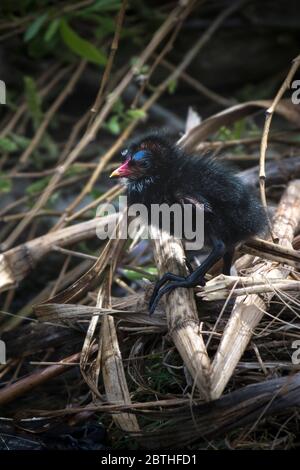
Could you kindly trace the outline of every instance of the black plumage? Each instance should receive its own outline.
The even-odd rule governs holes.
[[[150,314],[154,311],[161,296],[175,287],[192,287],[198,284],[204,284],[204,274],[222,257],[224,261],[223,273],[229,274],[235,247],[240,243],[258,234],[263,233],[266,227],[266,218],[265,213],[256,195],[227,166],[210,157],[187,154],[167,138],[158,134],[151,134],[133,142],[121,153],[126,161],[110,176],[125,177],[129,204],[137,203],[144,204],[150,210],[152,204],[192,203],[197,210],[197,204],[204,204],[204,226],[205,238],[212,246],[212,251],[199,267],[185,278],[167,272],[156,284],[150,303]]]

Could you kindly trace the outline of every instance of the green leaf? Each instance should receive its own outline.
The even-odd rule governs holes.
[[[0,193],[7,193],[11,191],[12,187],[12,181],[4,176],[3,177],[0,173]]]
[[[116,102],[114,103],[113,108],[113,112],[114,112],[119,115],[122,115],[124,112],[124,108],[125,108],[124,104],[121,99],[122,98],[118,98]]]
[[[104,194],[104,191],[97,188],[94,188],[90,193],[90,195],[94,200],[98,198]]]
[[[51,22],[45,34],[44,38],[46,42],[50,42],[53,37],[57,31],[59,27],[60,23],[60,18],[57,18],[52,21]]]
[[[24,38],[25,42],[28,42],[35,37],[40,30],[43,25],[46,21],[48,16],[48,13],[46,13],[42,15],[37,17],[29,26],[26,31]]]
[[[30,114],[33,121],[34,127],[37,128],[40,123],[42,119],[41,100],[40,96],[38,93],[36,83],[30,76],[24,77],[25,85],[25,95],[27,102]]]
[[[145,273],[141,273],[134,270],[127,269],[123,269],[122,271],[125,277],[126,276],[129,280],[134,281],[141,280],[146,278],[152,280],[153,280],[153,278],[157,276],[158,272],[157,273],[157,268],[151,267],[147,267],[149,268],[143,268],[143,271],[145,271]]]
[[[40,192],[44,189],[45,189],[48,184],[50,180],[50,176],[38,180],[33,183],[26,188],[26,193],[31,196],[32,196]]]
[[[136,119],[145,118],[146,116],[146,112],[144,110],[137,108],[133,109],[131,109],[127,111],[127,115],[132,119]]]
[[[19,149],[23,150],[27,148],[31,140],[28,138],[14,133],[10,133],[11,138],[18,148]]]
[[[147,64],[145,64],[142,66],[138,68],[137,67],[138,64],[140,59],[138,57],[134,56],[130,59],[130,64],[133,68],[133,65],[137,70],[134,72],[138,75],[140,74],[145,75],[149,72],[150,68]]]
[[[106,65],[107,59],[103,52],[96,48],[93,44],[79,36],[68,24],[65,20],[61,20],[60,25],[60,32],[63,40],[67,47],[73,52],[93,63],[100,65]]]
[[[109,120],[106,125],[107,128],[112,134],[117,135],[121,132],[121,127],[118,116],[114,115]]]
[[[171,95],[172,94],[176,91],[177,84],[177,80],[171,80],[168,85],[168,91]]]
[[[11,153],[17,150],[18,148],[17,144],[10,139],[5,137],[1,138],[0,139],[0,150],[9,153]]]

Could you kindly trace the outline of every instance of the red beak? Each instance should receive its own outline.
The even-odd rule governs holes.
[[[129,161],[127,160],[118,168],[111,173],[110,178],[117,177],[125,177],[130,175],[131,173],[131,171],[129,167]]]

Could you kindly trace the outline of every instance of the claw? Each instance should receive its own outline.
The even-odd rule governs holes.
[[[158,302],[158,300],[154,302],[159,294],[161,288],[163,288],[164,284],[169,281],[173,281],[182,282],[187,280],[183,277],[178,275],[173,274],[168,272],[169,273],[166,273],[157,281],[155,285],[150,299],[149,306],[150,311],[154,312],[155,309]],[[155,306],[153,310],[152,306],[155,303]]]
[[[151,316],[154,312],[162,296],[174,289],[180,286],[180,283],[178,282],[173,282],[175,283],[171,283],[166,286],[162,287],[157,293],[153,299],[151,297],[149,304],[149,315]]]
[[[198,284],[205,285],[205,281],[203,277],[199,279],[198,278],[196,283],[195,280],[190,279],[190,277],[185,278],[168,273],[156,282],[149,304],[149,315],[151,316],[154,312],[159,302],[163,295],[170,293],[174,289],[178,287],[191,288]],[[177,279],[165,286],[164,285],[167,281],[173,279]]]
[[[162,278],[157,281],[152,294],[149,305],[149,310],[150,316],[154,312],[159,301],[164,294],[177,287],[182,287],[189,288],[194,287],[198,284],[205,285],[205,281],[204,277],[206,273],[218,260],[222,258],[226,250],[225,245],[221,239],[213,239],[213,249],[206,259],[201,264],[198,268],[185,278],[171,273],[166,273]],[[172,281],[167,286],[163,286],[167,281]]]

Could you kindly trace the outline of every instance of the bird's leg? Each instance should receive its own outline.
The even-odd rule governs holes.
[[[185,263],[190,274],[194,271],[193,267],[191,263],[186,256],[185,261]]]
[[[222,273],[225,275],[230,275],[230,271],[232,264],[234,253],[234,248],[230,248],[229,250],[228,248],[223,257],[223,269]]]
[[[186,277],[177,276],[171,273],[166,273],[156,284],[149,303],[149,311],[150,315],[154,312],[161,297],[175,288],[180,287],[184,287],[186,288],[193,287],[199,284],[204,285],[204,276],[209,269],[220,259],[223,257],[226,251],[225,245],[222,240],[216,239],[212,239],[213,244],[213,248],[211,252],[198,268]],[[167,286],[163,286],[167,281],[172,281]]]

